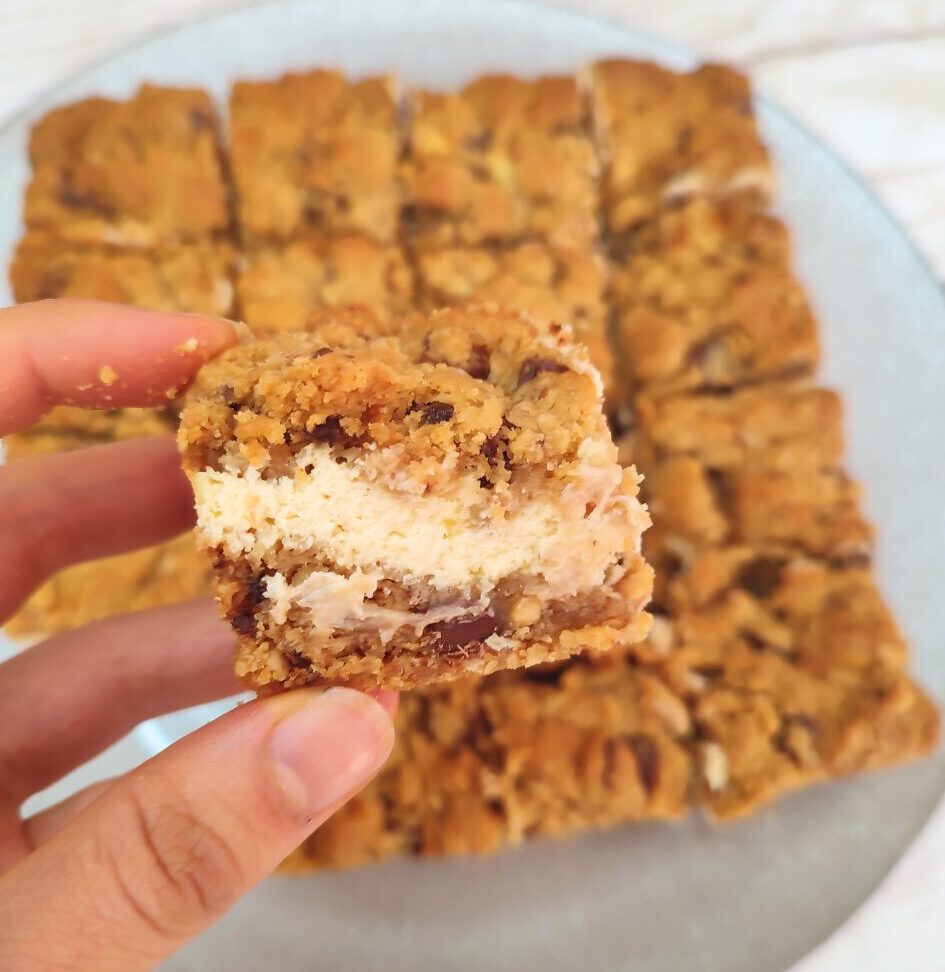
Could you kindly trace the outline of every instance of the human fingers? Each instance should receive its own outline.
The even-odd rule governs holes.
[[[374,774],[388,757],[393,740],[392,722],[382,706],[367,696],[349,689],[333,689],[323,694],[304,689],[245,705],[179,742],[106,790],[56,836],[0,879],[0,925],[8,930],[0,941],[0,966],[8,972],[60,972],[80,968],[96,972],[133,972],[151,968],[218,918]]]
[[[48,300],[0,309],[0,436],[27,428],[57,403],[96,408],[165,404],[190,382],[203,363],[237,341],[235,329],[226,321],[194,315],[162,313],[96,301]]]
[[[194,517],[192,492],[181,470],[173,437],[160,436],[109,444],[71,452],[20,460],[0,468],[0,621],[9,616],[32,591],[54,573],[74,563],[150,545],[176,535],[191,525]]]

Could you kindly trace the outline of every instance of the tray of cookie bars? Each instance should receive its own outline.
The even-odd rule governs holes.
[[[795,274],[789,229],[773,209],[775,174],[744,74],[718,63],[676,71],[643,59],[600,58],[571,71],[531,75],[485,72],[447,90],[403,83],[392,73],[353,74],[317,67],[230,84],[224,105],[199,88],[144,83],[128,98],[88,97],[48,110],[31,128],[22,231],[8,273],[17,302],[70,295],[242,319],[265,346],[209,380],[185,413],[185,455],[201,501],[235,504],[201,446],[221,381],[244,369],[222,412],[240,409],[266,374],[290,379],[292,350],[320,327],[379,333],[419,382],[418,360],[450,361],[470,382],[434,387],[404,436],[469,425],[464,405],[483,383],[509,400],[530,384],[550,414],[586,407],[568,376],[592,365],[610,430],[653,521],[641,544],[656,580],[633,567],[619,583],[634,637],[565,641],[559,621],[529,639],[476,623],[423,644],[437,663],[419,675],[386,646],[383,663],[404,685],[395,753],[379,778],[291,856],[286,870],[347,868],[393,857],[489,853],[541,837],[702,814],[720,822],[758,812],[798,788],[912,760],[934,749],[940,724],[936,706],[909,674],[909,648],[870,568],[875,530],[863,512],[857,483],[844,468],[843,401],[817,378],[822,341],[807,292]],[[211,564],[190,534],[151,549],[70,568],[37,592],[8,627],[13,636],[34,636],[211,591]],[[215,586],[240,643],[240,670],[257,689],[293,685],[319,669],[278,609],[276,588],[246,579],[238,558],[228,561]],[[91,413],[59,406],[30,431],[5,440],[6,460],[177,429],[181,407]],[[508,439],[488,445],[475,479],[492,490],[516,450]],[[578,349],[548,344],[547,326],[571,327]],[[326,669],[330,677],[361,677],[340,655]],[[624,549],[607,549],[622,565],[640,536],[639,516]],[[503,650],[530,667],[495,672]],[[462,347],[425,359],[438,340]],[[518,598],[514,610],[529,613],[536,598]],[[363,341],[333,332],[320,343]],[[505,388],[498,361],[513,360]],[[326,363],[326,381],[346,379]],[[337,426],[323,441],[338,447]]]

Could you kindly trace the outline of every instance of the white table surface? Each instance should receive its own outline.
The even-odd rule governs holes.
[[[634,0],[572,0],[566,6],[578,6],[683,43],[704,54],[733,61],[749,70],[758,89],[786,108],[833,147],[870,184],[906,228],[940,279],[945,279],[945,0]],[[232,5],[230,0],[0,0],[0,124],[41,92],[112,51],[154,31]],[[904,858],[860,911],[791,972],[937,972],[945,968],[945,803]],[[101,756],[80,777],[126,767],[140,751],[127,740]]]

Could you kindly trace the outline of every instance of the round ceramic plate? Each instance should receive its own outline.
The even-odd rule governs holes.
[[[945,761],[939,756],[901,769],[826,786],[793,796],[750,821],[717,829],[696,817],[679,826],[641,826],[530,846],[488,859],[398,861],[355,872],[269,881],[245,899],[223,922],[168,963],[167,970],[363,970],[383,967],[388,972],[440,972],[476,969],[557,972],[645,969],[649,972],[771,972],[787,968],[848,917],[900,856],[943,793]],[[795,234],[797,266],[820,315],[825,353],[823,381],[841,390],[848,404],[849,465],[864,484],[867,509],[880,526],[880,578],[915,648],[915,672],[940,698],[945,692],[945,600],[938,591],[945,569],[945,463],[940,462],[945,425],[945,308],[933,277],[877,202],[824,148],[770,104],[760,105],[760,118],[782,179],[779,207]],[[649,56],[681,68],[693,62],[687,54],[612,24],[557,10],[490,0],[347,0],[343,3],[283,0],[180,28],[120,54],[61,88],[0,135],[0,262],[6,263],[18,232],[29,124],[48,107],[92,93],[125,96],[141,81],[208,86],[222,100],[233,79],[318,66],[337,66],[358,75],[395,70],[408,83],[450,88],[483,71],[543,72],[569,70],[601,55]],[[157,748],[208,716],[206,708],[149,724],[138,738]]]

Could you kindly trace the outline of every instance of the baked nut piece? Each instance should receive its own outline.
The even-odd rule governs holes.
[[[652,63],[612,59],[594,64],[590,70],[594,120],[604,162],[603,190],[605,217],[611,233],[620,235],[656,213],[669,200],[692,196],[735,196],[751,202],[766,202],[773,190],[773,176],[769,156],[759,136],[752,108],[749,82],[744,75],[725,65],[707,64],[689,73],[676,73]]]
[[[396,237],[400,202],[396,170],[401,146],[392,78],[378,77],[352,82],[336,71],[319,70],[303,74],[288,74],[277,80],[235,82],[230,97],[230,159],[236,187],[238,217],[244,237],[249,241],[284,240],[306,233],[362,233],[379,242],[392,242]]]
[[[313,310],[326,307],[363,306],[382,317],[411,309],[413,286],[412,274],[402,249],[395,244],[377,243],[365,236],[312,236],[282,244],[260,244],[249,249],[244,256],[237,283],[238,298],[242,319],[258,333],[303,328]]]
[[[218,316],[231,316],[233,301],[232,279],[234,252],[230,244],[210,240],[175,246],[152,254],[135,250],[65,244],[48,232],[32,231],[21,240],[10,269],[10,278],[15,300],[22,302],[58,297],[95,299],[130,304],[155,310],[200,313]]]
[[[625,240],[613,254],[611,280],[620,356],[630,382],[636,389],[651,388],[674,393],[695,389],[725,389],[751,382],[811,374],[819,358],[816,324],[806,297],[788,266],[788,243],[785,228],[777,219],[731,202],[718,203],[696,200],[665,210]]]
[[[457,93],[414,92],[410,99],[411,114],[407,163],[404,168],[407,237],[427,245],[480,245],[487,242],[541,239],[553,245],[587,247],[597,238],[597,158],[589,133],[586,105],[575,80],[569,77],[547,77],[528,81],[506,75],[482,76]]]
[[[48,230],[61,241],[153,248],[227,233],[231,225],[226,189],[221,169],[218,123],[210,98],[205,91],[144,85],[132,99],[123,103],[95,97],[51,111],[34,127],[29,144],[34,176],[26,191],[25,219],[28,227]]]
[[[448,306],[467,306],[471,304],[492,303],[548,319],[571,324],[577,339],[587,347],[591,360],[601,375],[608,401],[615,396],[614,362],[607,334],[605,292],[607,277],[607,261],[593,250],[566,249],[539,242],[530,242],[504,247],[450,247],[417,252],[415,258],[421,307],[427,310]]]
[[[621,469],[602,411],[600,379],[568,328],[486,308],[393,319],[388,328],[364,313],[323,314],[308,333],[287,333],[232,349],[201,371],[182,414],[179,444],[195,492],[199,539],[214,560],[219,600],[239,639],[238,673],[258,688],[339,679],[355,685],[399,687],[564,658],[587,649],[605,651],[643,636],[653,576],[637,551],[649,517],[636,499],[636,471]]]
[[[693,767],[690,752],[691,722],[682,701],[655,674],[627,659],[599,667],[576,660],[567,663],[430,686],[402,696],[394,753],[377,779],[333,816],[286,863],[289,870],[352,866],[398,854],[427,855],[485,853],[541,836],[556,836],[638,820],[679,818],[685,814]]]
[[[678,583],[690,586],[690,607],[659,623],[664,675],[670,687],[689,703],[698,742],[695,753],[699,767],[700,801],[715,817],[728,818],[745,814],[789,790],[822,779],[901,762],[932,750],[938,737],[939,717],[934,705],[906,673],[907,647],[867,570],[835,567],[783,551],[738,547],[701,554]]]
[[[726,543],[777,544],[840,562],[862,562],[869,559],[873,531],[859,511],[857,487],[841,468],[841,400],[831,391],[788,383],[747,388],[730,395],[705,394],[672,398],[637,396],[637,430],[632,454],[645,476],[645,494],[655,521],[645,549],[663,579],[671,573],[673,563],[704,547]]]

